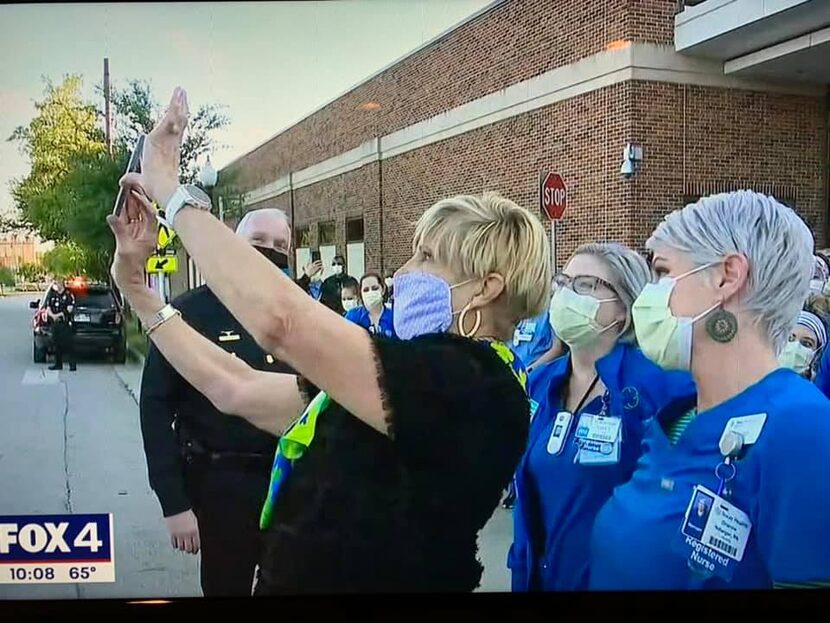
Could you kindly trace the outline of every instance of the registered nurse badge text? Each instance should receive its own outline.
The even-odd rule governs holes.
[[[0,516],[0,584],[19,584],[102,583],[115,582],[113,523],[113,514],[77,514],[73,515],[34,515]]]

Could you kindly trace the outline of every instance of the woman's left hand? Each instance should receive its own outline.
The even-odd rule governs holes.
[[[155,251],[158,234],[158,222],[154,208],[140,187],[132,185],[126,177],[120,181],[127,194],[126,205],[119,216],[108,215],[107,222],[116,237],[116,248],[111,273],[118,287],[129,299],[131,293],[147,290],[144,269],[147,260]]]

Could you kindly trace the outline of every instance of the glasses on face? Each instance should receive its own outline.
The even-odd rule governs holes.
[[[577,275],[572,277],[564,273],[560,272],[553,277],[553,288],[556,290],[566,287],[571,288],[575,293],[583,295],[593,295],[597,293],[604,294],[610,294],[616,297],[617,293],[613,285],[607,281],[598,277],[590,275]]]

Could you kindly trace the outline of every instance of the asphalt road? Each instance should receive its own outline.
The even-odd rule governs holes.
[[[0,599],[38,599],[183,597],[200,595],[197,557],[177,552],[170,547],[156,498],[149,487],[141,439],[136,398],[140,381],[140,365],[113,365],[103,361],[81,360],[77,371],[48,372],[47,365],[32,363],[31,313],[27,303],[34,295],[0,298],[0,502],[0,515],[29,514],[110,513],[114,514],[116,583],[106,584],[18,585],[0,584]],[[505,565],[512,529],[510,513],[499,508],[479,537],[479,556],[485,568],[480,591],[509,591],[509,575]]]
[[[200,595],[197,558],[174,551],[169,544],[157,501],[149,487],[139,426],[137,405],[115,368],[104,361],[80,361],[77,372],[48,372],[47,365],[32,363],[31,312],[27,305],[31,296],[0,298],[0,473],[0,514],[114,513],[116,583],[101,584],[25,585],[0,584],[0,598],[46,599],[51,598],[126,598]]]

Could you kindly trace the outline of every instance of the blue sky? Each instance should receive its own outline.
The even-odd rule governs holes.
[[[27,124],[34,113],[33,101],[42,97],[44,75],[58,83],[66,73],[83,74],[86,97],[94,99],[94,85],[102,80],[104,56],[110,57],[110,72],[116,87],[130,77],[149,81],[157,98],[164,102],[178,83],[187,89],[193,110],[205,101],[227,104],[231,125],[216,138],[230,147],[215,154],[213,160],[219,167],[242,154],[362,80],[491,2],[487,0],[335,0],[328,2],[190,3],[0,5],[0,214],[12,208],[8,180],[28,174],[29,165],[15,145],[6,141],[16,126]]]

